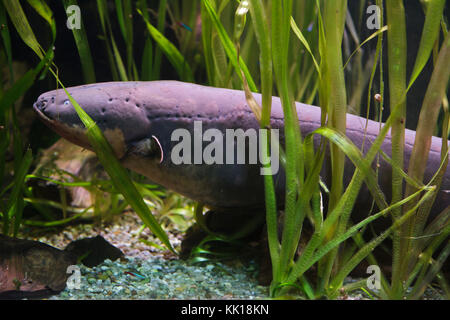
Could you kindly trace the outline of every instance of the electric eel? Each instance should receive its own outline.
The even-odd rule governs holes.
[[[250,128],[258,132],[259,125],[246,100],[244,91],[217,88],[175,81],[151,81],[147,82],[106,82],[67,88],[70,94],[98,125],[113,148],[116,155],[124,166],[149,178],[154,182],[217,210],[222,211],[264,209],[264,185],[260,162],[251,161],[250,152],[254,143],[245,143],[247,155],[246,162],[238,161],[238,140],[226,141],[228,129],[246,133]],[[63,89],[59,89],[42,94],[33,106],[42,121],[64,138],[87,149],[91,149],[82,123]],[[369,120],[366,127],[366,118],[348,114],[346,120],[346,136],[359,148],[367,152],[380,131],[380,123]],[[302,137],[320,127],[321,111],[319,107],[302,104],[297,102],[296,106]],[[428,159],[423,159],[425,167],[424,182],[428,183],[440,167],[442,139],[437,137],[431,137]],[[435,217],[450,204],[450,170],[447,166],[430,217]],[[352,213],[355,220],[360,220],[368,215],[372,206],[372,196],[363,184]],[[391,165],[381,157],[378,166],[378,182],[389,204],[391,196]],[[284,120],[280,98],[272,97],[271,128],[279,130],[280,143],[284,143]],[[218,161],[210,163],[200,157],[212,140],[223,139],[224,148],[212,154]],[[275,190],[281,207],[285,191],[285,181],[284,172],[280,163],[280,169],[274,177]],[[404,167],[408,166],[415,138],[415,131],[405,130]],[[186,143],[192,146],[190,155],[180,151],[180,135],[173,133],[188,132],[194,137]],[[321,173],[322,180],[329,186],[331,182],[330,156],[326,156]],[[355,169],[350,160],[346,159],[343,185],[348,185]],[[387,155],[391,156],[391,138],[389,133],[380,147]],[[194,142],[199,130],[204,133],[199,150]],[[318,134],[314,138],[314,143],[317,148],[321,139]],[[261,104],[261,94],[253,94],[256,101]],[[189,162],[178,161],[180,156]],[[171,154],[176,150],[178,158]],[[226,154],[232,150],[232,157]],[[220,152],[224,160],[220,161]],[[259,210],[263,215],[265,210]]]

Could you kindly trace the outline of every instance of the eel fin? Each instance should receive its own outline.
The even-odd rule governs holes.
[[[138,141],[131,144],[131,146],[128,151],[129,154],[133,154],[141,157],[145,157],[152,158],[159,157],[159,163],[162,163],[164,158],[164,153],[161,144],[156,136],[152,135],[150,138],[146,138]]]

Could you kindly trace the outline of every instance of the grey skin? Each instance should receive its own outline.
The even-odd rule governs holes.
[[[37,241],[13,238],[11,238],[0,234],[0,300],[5,299],[40,298],[56,294],[64,289],[70,273],[67,273],[67,268],[71,265],[76,264],[76,257],[70,253],[58,249]]]
[[[264,207],[264,183],[258,165],[209,165],[205,164],[175,165],[171,160],[171,150],[179,141],[171,141],[172,132],[181,127],[193,132],[193,121],[202,120],[203,132],[210,128],[216,128],[220,130],[260,128],[247,104],[243,91],[216,88],[174,81],[154,81],[150,82],[110,82],[72,87],[67,90],[98,125],[112,145],[117,156],[124,166],[148,177],[154,182],[220,211],[260,209]],[[68,140],[87,149],[91,149],[84,133],[84,128],[68,98],[63,90],[56,90],[42,94],[35,103],[34,108],[40,117],[49,127]],[[378,134],[380,126],[377,122],[369,121],[364,139],[365,119],[348,113],[346,134],[359,149],[363,146],[366,152]],[[320,108],[296,102],[303,137],[320,126]],[[427,183],[439,168],[441,155],[441,139],[433,136],[424,179]],[[435,216],[450,204],[450,171],[447,167],[431,216]],[[352,214],[358,220],[366,217],[372,205],[370,194],[363,185]],[[379,182],[388,202],[391,194],[391,166],[381,159],[379,170]],[[283,116],[280,98],[273,97],[271,123],[273,128],[280,129],[280,137],[283,142]],[[407,168],[415,137],[415,131],[405,130],[405,168]],[[281,169],[275,178],[279,205],[283,203],[284,187],[284,175]],[[343,182],[348,185],[354,170],[353,165],[347,160]],[[330,182],[329,160],[325,160],[321,175],[328,186]],[[388,134],[382,146],[384,152],[391,155],[391,140]],[[260,94],[253,94],[257,102],[261,101]],[[316,147],[320,137],[315,137]]]

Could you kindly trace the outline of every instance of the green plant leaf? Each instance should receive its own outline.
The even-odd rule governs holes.
[[[7,206],[7,210],[8,214],[6,215],[8,218],[4,220],[3,233],[8,234],[9,225],[8,221],[14,216],[14,221],[13,236],[16,236],[21,223],[24,204],[22,193],[25,177],[28,171],[32,161],[32,154],[31,149],[28,149],[23,157],[18,169],[14,174],[14,185],[8,200]]]
[[[389,27],[385,26],[384,27],[380,29],[372,34],[364,41],[360,44],[358,46],[349,57],[343,67],[345,69],[347,65],[350,61],[353,56],[358,52],[361,47],[369,41],[378,36],[382,33],[388,30],[388,28]]]
[[[67,91],[57,77],[58,81],[65,91],[68,97],[86,128],[86,133],[90,143],[98,157],[117,189],[122,193],[124,197],[142,220],[150,229],[164,244],[172,252],[176,253],[171,244],[167,235],[158,223],[143,200],[141,195],[136,188],[134,184],[130,179],[127,172],[120,163],[116,157],[112,148],[103,135],[101,131],[95,123],[73,98]]]
[[[194,80],[192,72],[187,62],[176,47],[162,34],[146,20],[141,11],[138,9],[139,14],[142,16],[152,37],[155,40],[179,75],[181,79],[189,82],[193,82]]]
[[[13,83],[14,81],[14,75],[12,63],[12,52],[11,39],[7,20],[5,7],[4,7],[2,2],[0,2],[0,25],[4,26],[0,29],[0,30],[7,59],[10,75],[10,82]]]
[[[238,75],[242,81],[240,70],[244,72],[251,91],[254,92],[258,92],[254,81],[245,63],[242,59],[237,60],[237,53],[235,48],[225,29],[219,19],[216,12],[211,4],[210,0],[203,0],[202,2],[205,6],[206,10],[211,18],[212,23],[217,31],[223,46],[228,57],[230,61],[234,67]]]
[[[36,54],[39,58],[43,59],[44,55],[43,51],[37,40],[25,14],[19,1],[20,0],[3,0],[3,3],[14,26],[16,30],[21,38]]]
[[[44,18],[50,27],[52,32],[52,36],[53,44],[56,38],[56,23],[53,16],[53,13],[47,4],[47,3],[42,0],[27,0],[28,2],[42,18]]]
[[[408,87],[408,90],[415,81],[426,64],[431,54],[434,45],[439,35],[440,23],[443,13],[444,8],[446,1],[444,0],[434,0],[432,1],[427,1],[427,8],[426,12],[425,21],[419,46],[419,50],[417,54],[415,63]]]
[[[23,76],[13,84],[13,86],[4,93],[0,100],[0,113],[5,114],[6,110],[12,107],[15,101],[21,97],[33,84],[35,79],[40,72],[45,66],[47,67],[50,62],[53,58],[53,51],[50,49],[47,53],[44,59],[41,60],[36,68],[30,70]]]
[[[80,16],[81,29],[76,28],[72,29],[73,36],[77,47],[83,72],[85,83],[94,83],[96,80],[95,73],[95,69],[88,40],[84,26],[83,21]],[[75,0],[63,0],[65,10],[72,5],[78,5],[78,2]]]
[[[314,63],[314,65],[319,75],[320,76],[321,76],[319,64],[318,64],[310,47],[308,42],[301,31],[298,27],[292,16],[290,19],[290,24],[293,31],[303,45],[307,50],[311,57]]]

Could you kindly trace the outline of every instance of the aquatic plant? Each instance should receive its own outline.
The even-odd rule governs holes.
[[[108,79],[119,81],[160,79],[166,67],[182,81],[206,83],[212,86],[245,89],[262,128],[269,127],[271,95],[280,95],[285,116],[285,149],[283,155],[286,177],[286,197],[284,205],[284,221],[279,221],[272,177],[265,175],[266,217],[273,276],[271,294],[278,297],[295,288],[310,299],[326,296],[334,299],[344,290],[363,288],[375,296],[388,299],[418,298],[435,278],[449,297],[448,285],[440,269],[450,253],[448,238],[450,231],[448,208],[428,225],[427,220],[448,161],[447,139],[449,114],[446,93],[449,76],[449,39],[443,0],[422,1],[425,20],[414,66],[408,81],[406,66],[408,48],[403,1],[399,0],[375,1],[380,26],[362,42],[356,30],[365,25],[367,1],[358,1],[356,14],[349,11],[347,1],[266,0],[232,1],[226,0],[160,1],[155,11],[146,1],[119,0],[90,2],[100,24],[98,31],[83,27],[87,17],[69,9],[80,4],[75,0],[62,0],[65,12],[52,12],[49,1],[33,0],[21,3],[17,0],[2,0],[0,4],[1,46],[0,65],[9,73],[9,83],[2,82],[0,90],[0,205],[3,233],[17,234],[21,223],[50,226],[66,223],[85,213],[81,211],[69,218],[55,219],[44,207],[57,204],[35,199],[27,183],[34,156],[25,145],[18,123],[17,101],[40,79],[44,78],[63,86],[55,61],[58,56],[53,50],[58,32],[55,15],[70,19],[80,18],[80,28],[72,28],[73,40],[79,56],[79,63],[85,84],[99,80],[100,69],[108,69]],[[102,163],[112,178],[112,210],[120,212],[125,204],[116,200],[120,192],[153,231],[171,249],[167,237],[142,198],[143,186],[129,179],[129,175],[116,161],[100,131],[81,108],[76,108],[92,135],[92,142]],[[345,137],[345,114],[349,112],[370,114],[374,106],[376,119],[381,121],[386,99],[391,113],[371,148],[362,153]],[[422,104],[413,152],[408,168],[403,167],[403,150],[407,99],[429,60],[434,67]],[[363,260],[378,266],[373,249],[392,236],[392,277],[381,275],[381,289],[376,292],[366,286],[366,280],[343,287],[344,278]],[[313,134],[323,136],[323,144],[317,151],[312,148],[312,135],[301,137],[293,101],[321,105],[323,126]],[[441,167],[431,182],[422,180],[430,136],[439,132],[443,138]],[[363,182],[369,188],[379,212],[356,224],[351,221],[350,214]],[[12,36],[20,39],[37,55],[38,61],[18,79],[15,70]],[[377,172],[370,165],[380,157],[391,163],[393,170],[391,203],[387,203],[377,184]],[[380,235],[364,238],[360,230],[369,230],[371,222],[386,215],[392,216],[392,224]],[[326,187],[320,178],[320,169],[328,146],[331,151],[333,184]],[[53,181],[58,184],[83,186],[95,192],[111,188],[100,181]],[[96,64],[90,34],[98,34],[106,56],[107,64]],[[350,185],[343,186],[343,165],[345,157],[351,158],[356,168]],[[22,219],[23,208],[32,204],[47,220],[38,222]],[[379,151],[390,127],[392,131],[392,160]],[[262,106],[255,106],[250,92],[262,92]],[[305,222],[313,226],[312,236],[303,231]],[[321,198],[326,195],[329,199],[327,208],[321,207]],[[376,50],[361,50],[376,42]],[[307,242],[298,255],[300,241]],[[62,201],[63,210],[73,210]],[[10,171],[14,172],[13,180],[7,178]],[[318,276],[309,276],[313,267]],[[382,49],[387,47],[387,61]],[[144,44],[139,52],[137,44]]]

